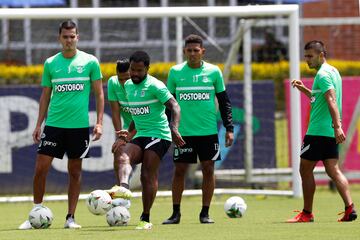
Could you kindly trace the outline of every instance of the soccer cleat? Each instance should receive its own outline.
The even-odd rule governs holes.
[[[32,229],[32,227],[29,220],[27,220],[23,222],[18,228],[20,230],[25,230]]]
[[[116,198],[130,199],[132,196],[132,192],[128,189],[122,186],[114,185],[111,189],[105,190],[113,199]]]
[[[181,217],[181,213],[179,212],[175,213],[173,213],[171,217],[164,221],[162,224],[179,224],[180,222]]]
[[[199,216],[200,223],[205,224],[212,224],[214,223],[214,219],[213,221],[209,216],[209,215],[200,216],[202,215]]]
[[[313,222],[314,220],[314,215],[311,213],[306,213],[302,211],[301,212],[299,211],[293,211],[295,212],[299,212],[294,218],[290,219],[289,219],[285,222],[290,223],[298,223]]]
[[[111,203],[113,207],[122,206],[128,209],[129,209],[131,205],[131,201],[127,199],[119,198],[115,198],[117,199],[113,199],[111,202]]]
[[[352,204],[343,212],[339,213],[339,215],[344,214],[342,218],[338,219],[338,222],[347,222],[356,220],[357,217],[357,213],[356,212],[353,204]]]
[[[134,229],[139,230],[151,230],[153,225],[152,223],[144,221],[140,221],[136,228]]]
[[[81,227],[81,225],[77,224],[74,219],[75,218],[69,217],[66,221],[64,225],[64,228],[67,229],[80,229]]]

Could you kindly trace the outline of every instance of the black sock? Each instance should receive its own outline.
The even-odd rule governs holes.
[[[129,189],[129,184],[125,183],[120,183],[120,186],[125,187],[127,189]]]
[[[148,214],[142,213],[141,217],[140,218],[141,221],[150,222],[150,219],[149,221],[150,217],[150,214]]]
[[[173,204],[173,213],[175,214],[176,213],[180,213],[180,204]]]
[[[200,211],[200,216],[208,216],[209,208],[209,206],[203,206],[201,212]]]
[[[75,218],[73,214],[67,214],[66,216],[66,220],[68,220],[70,218],[76,219]]]
[[[307,214],[311,214],[313,212],[309,211],[308,211],[304,209],[303,208],[303,212]]]

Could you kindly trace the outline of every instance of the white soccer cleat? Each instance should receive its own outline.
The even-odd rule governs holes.
[[[29,220],[27,220],[23,222],[18,228],[20,230],[27,230],[32,229],[32,227]]]
[[[118,198],[116,198],[112,200],[111,203],[113,207],[122,206],[128,209],[130,208],[131,204],[130,200],[128,199]]]
[[[134,229],[139,230],[151,230],[153,226],[153,224],[149,222],[144,221],[140,221],[136,228]]]
[[[80,229],[81,227],[81,225],[77,224],[73,218],[71,217],[67,219],[64,225],[64,228],[67,229]]]
[[[116,198],[130,199],[132,196],[132,192],[128,189],[122,186],[114,185],[111,189],[107,190],[105,190],[113,199]]]

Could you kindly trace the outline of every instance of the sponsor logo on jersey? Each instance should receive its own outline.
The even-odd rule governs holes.
[[[130,111],[130,107],[127,107],[121,106],[122,111],[128,113],[132,113]]]
[[[145,115],[150,113],[150,108],[149,106],[145,106],[143,107],[129,107],[129,111],[131,114],[132,115]]]
[[[210,93],[180,93],[179,95],[179,99],[183,101],[194,101],[209,100],[210,98]]]
[[[315,96],[312,96],[310,100],[311,103],[314,103],[316,99]]]
[[[74,83],[70,84],[67,84],[55,85],[55,92],[68,92],[79,91],[83,91],[84,89],[84,84],[80,83]]]

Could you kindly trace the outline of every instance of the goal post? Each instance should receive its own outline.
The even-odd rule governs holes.
[[[288,18],[289,38],[289,51],[290,79],[299,79],[300,75],[299,16],[299,5],[258,5],[254,6],[234,6],[212,7],[155,7],[113,8],[0,8],[0,19],[102,19],[128,19],[151,18],[160,18],[164,17],[176,19],[176,45],[177,61],[182,60],[183,33],[182,28],[182,18],[187,17],[194,17],[199,18],[210,17],[229,17],[231,16],[241,18],[268,17],[284,16]],[[301,139],[300,104],[300,93],[294,89],[290,89],[291,115],[291,152],[292,174],[292,195],[297,198],[302,196],[299,168],[300,158],[299,158]],[[251,86],[251,56],[245,56],[249,61],[245,62],[244,86]],[[245,129],[249,129],[252,111],[248,109],[246,118]],[[248,88],[247,99],[244,100],[251,105],[251,88]],[[243,52],[251,53],[251,44],[246,44],[248,50]],[[246,150],[251,155],[251,143]]]

